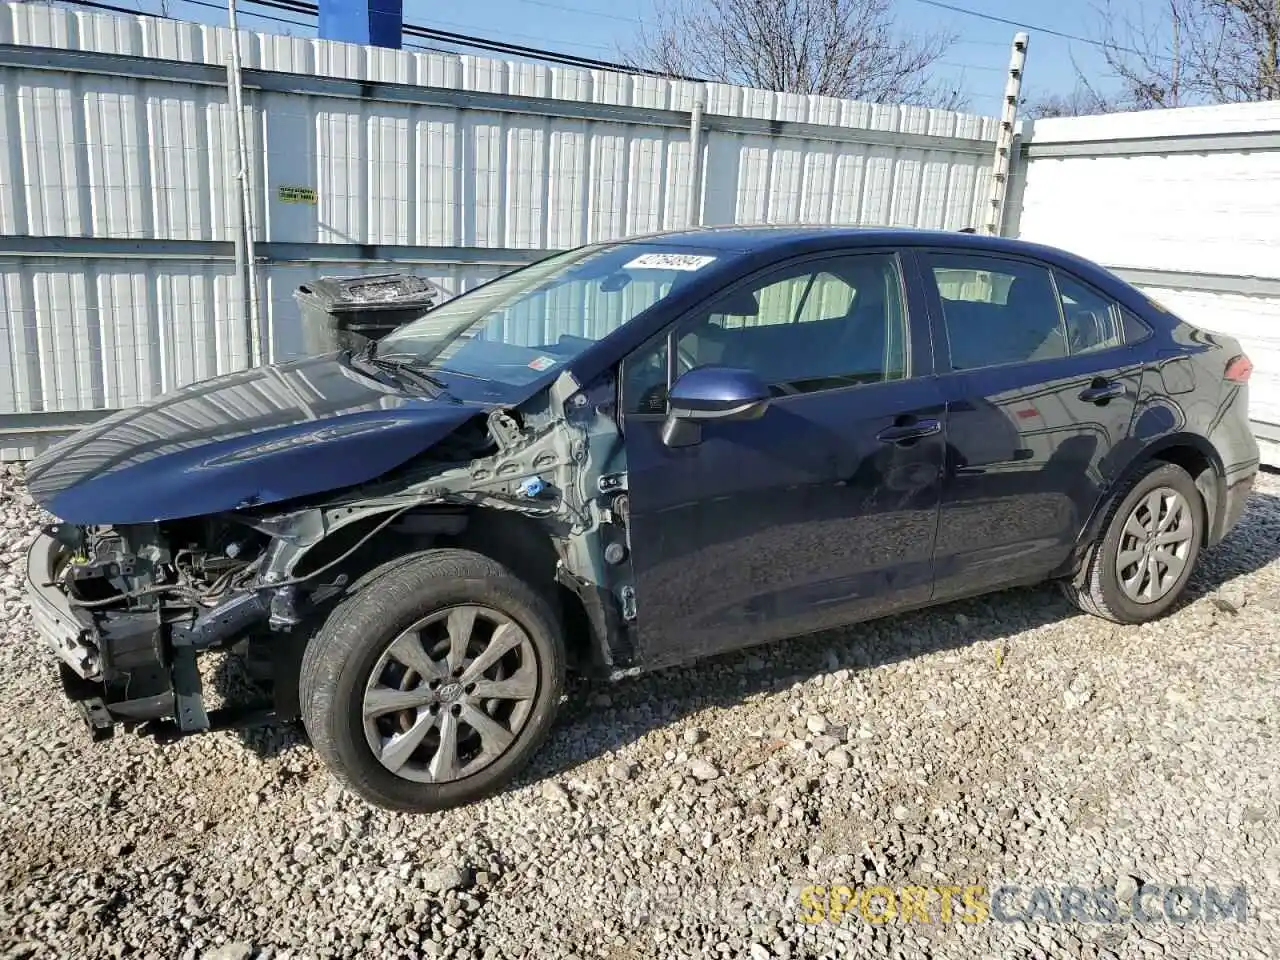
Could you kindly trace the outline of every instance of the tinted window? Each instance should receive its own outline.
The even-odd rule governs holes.
[[[720,296],[680,324],[676,332],[676,376],[696,366],[719,365],[751,369],[781,395],[899,379],[907,375],[905,318],[897,260],[893,255],[861,254],[810,261],[778,270]],[[664,412],[667,362],[665,340],[629,359],[625,372],[626,406],[633,412]]]
[[[783,393],[823,389],[902,378],[905,374],[904,315],[896,258],[889,255],[855,255],[797,264],[726,294],[681,325],[677,343],[680,372],[691,366],[717,364],[750,369]]]
[[[1124,345],[1125,339],[1119,308],[1114,302],[1061,272],[1054,272],[1062,307],[1069,351],[1074,355]]]
[[[1136,344],[1146,339],[1151,333],[1150,328],[1129,310],[1121,308],[1125,344]]]
[[[1066,357],[1067,343],[1052,277],[1047,269],[1027,263],[991,257],[955,254],[933,254],[926,257],[941,298],[953,369],[962,370],[995,365]]]
[[[841,319],[849,313],[857,292],[850,281],[827,269],[815,272],[806,272],[780,279],[750,292],[756,303],[751,304],[737,296],[721,301],[717,308],[727,311],[716,317],[716,323],[729,328]],[[755,311],[737,315],[734,310]]]

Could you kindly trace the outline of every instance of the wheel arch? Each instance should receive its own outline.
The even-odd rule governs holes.
[[[1220,539],[1225,502],[1224,497],[1225,473],[1221,458],[1206,438],[1190,433],[1169,434],[1151,442],[1130,458],[1125,467],[1116,474],[1106,493],[1099,499],[1081,533],[1066,569],[1060,574],[1077,574],[1084,567],[1090,551],[1101,535],[1112,504],[1127,491],[1132,481],[1151,464],[1168,463],[1181,467],[1190,475],[1205,502],[1206,522],[1201,546],[1211,545]]]
[[[475,551],[500,563],[541,594],[559,617],[570,669],[576,673],[595,674],[605,669],[610,643],[609,629],[588,592],[570,587],[561,575],[562,550],[560,540],[545,522],[518,512],[478,506],[466,510],[466,524],[459,533],[442,538],[440,544]]]
[[[1206,524],[1201,546],[1208,546],[1221,539],[1221,528],[1225,503],[1225,468],[1218,453],[1206,439],[1192,434],[1186,434],[1158,442],[1159,446],[1149,452],[1149,460],[1174,464],[1185,470],[1191,477],[1204,500]]]
[[[369,573],[398,558],[437,548],[454,548],[472,551],[499,563],[541,595],[560,619],[571,670],[589,673],[600,669],[608,642],[607,632],[600,629],[601,617],[592,615],[582,594],[566,586],[558,575],[561,556],[556,536],[544,520],[518,512],[479,505],[440,507],[425,505],[410,512],[378,531],[351,559],[346,571],[353,586],[365,582]],[[360,523],[340,528],[307,548],[297,564],[301,570],[313,569],[345,550],[362,534],[373,531],[386,514],[377,514]]]

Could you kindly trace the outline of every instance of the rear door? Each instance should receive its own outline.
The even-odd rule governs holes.
[[[917,283],[910,310],[900,259],[894,252],[851,252],[798,259],[745,279],[713,297],[623,364],[623,403],[631,514],[630,531],[641,655],[646,664],[666,663],[840,624],[924,602],[931,595],[931,565],[940,491],[943,410],[931,372],[927,314]],[[771,386],[775,398],[757,421],[704,423],[701,443],[670,448],[661,440],[668,385],[680,373],[708,363],[750,369]]]
[[[948,448],[935,558],[936,599],[957,596],[1047,577],[1067,561],[1083,526],[1123,465],[1113,454],[1129,435],[1142,378],[1142,362],[1119,306],[1075,277],[1039,261],[958,251],[922,251],[918,257],[932,302],[941,373],[939,382],[948,410]]]

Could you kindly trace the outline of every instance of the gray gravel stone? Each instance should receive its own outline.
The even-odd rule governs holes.
[[[429,892],[440,893],[457,890],[467,885],[470,879],[468,870],[457,865],[447,864],[432,869],[421,875],[421,886]]]
[[[253,948],[251,944],[240,942],[233,942],[218,947],[203,954],[203,960],[248,960],[253,954]]]
[[[701,758],[697,758],[692,761],[689,766],[689,771],[692,776],[701,781],[710,781],[719,778],[721,774],[719,769],[713,763]]]
[[[851,765],[852,761],[847,751],[843,749],[835,749],[826,754],[825,758],[828,764],[837,769],[848,769]]]
[[[839,745],[840,741],[834,737],[825,735],[821,735],[814,738],[812,742],[812,749],[821,756],[826,754]]]
[[[553,802],[565,805],[570,804],[570,796],[566,788],[554,780],[547,780],[541,785],[540,792],[544,798]]]
[[[621,781],[630,781],[636,776],[637,768],[635,764],[627,762],[620,761],[610,764],[608,772],[613,779]]]
[[[1130,875],[1122,875],[1115,883],[1115,895],[1118,902],[1125,904],[1129,904],[1142,885],[1142,881],[1138,878]]]

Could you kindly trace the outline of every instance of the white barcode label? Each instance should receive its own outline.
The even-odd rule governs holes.
[[[676,254],[668,254],[648,253],[640,256],[625,264],[623,269],[661,269],[685,271],[695,271],[715,261],[715,256]]]

